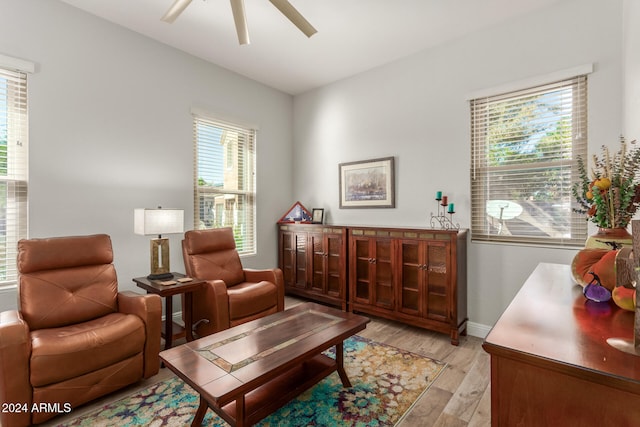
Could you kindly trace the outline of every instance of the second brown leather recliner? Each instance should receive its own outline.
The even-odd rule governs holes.
[[[196,335],[201,337],[280,311],[284,310],[284,285],[282,271],[278,268],[263,270],[244,269],[237,251],[231,227],[214,229],[187,231],[182,242],[184,262],[187,275],[200,279],[207,279],[207,284],[193,294],[193,317]]]

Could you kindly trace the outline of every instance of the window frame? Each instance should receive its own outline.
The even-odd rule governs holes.
[[[256,207],[257,196],[256,185],[256,156],[257,126],[248,125],[235,120],[229,120],[192,108],[193,122],[194,162],[194,229],[207,229],[231,226],[234,231],[237,249],[240,256],[248,256],[257,254],[256,224],[257,220]],[[241,188],[226,189],[209,185],[201,185],[202,173],[200,169],[204,162],[219,161],[220,172],[225,175],[235,170],[234,164],[241,165],[242,174],[238,181]],[[228,143],[224,143],[219,153],[223,159],[203,159],[204,155],[199,148],[201,143],[213,142],[212,140],[199,136],[199,126],[208,126],[222,131],[219,143],[227,132],[242,135],[235,138],[231,136]],[[207,197],[215,199],[221,197],[224,201],[225,207],[213,201],[212,210],[214,218],[221,217],[227,218],[224,223],[208,225],[202,221],[201,204],[201,198]],[[227,161],[229,150],[232,150],[233,163]],[[226,208],[227,202],[232,199],[236,201],[230,204],[233,208]],[[244,203],[239,206],[237,202],[238,198],[244,199]],[[239,144],[234,149],[230,144]]]
[[[0,77],[5,83],[0,88],[0,99],[6,100],[6,104],[0,109],[0,119],[6,124],[6,174],[0,175],[0,183],[4,184],[6,201],[4,223],[4,233],[0,238],[4,240],[3,249],[0,254],[0,289],[14,288],[17,284],[18,277],[17,260],[17,244],[19,240],[28,238],[28,183],[29,173],[28,169],[29,147],[28,124],[28,74],[34,72],[35,65],[26,61],[0,55]],[[0,129],[5,127],[0,124]]]
[[[531,246],[545,246],[565,248],[582,247],[587,236],[587,224],[583,217],[575,212],[576,203],[571,194],[571,186],[579,180],[578,171],[578,158],[586,159],[587,155],[588,82],[587,75],[593,70],[590,65],[577,68],[524,83],[510,85],[489,93],[473,95],[469,97],[471,136],[471,158],[470,175],[471,197],[471,240],[475,242],[490,242],[508,244],[519,244]],[[478,109],[489,104],[521,99],[568,87],[572,88],[571,125],[571,144],[570,155],[567,159],[516,164],[503,166],[498,165],[494,166],[489,165],[488,149],[490,145],[487,140],[489,119],[478,112]],[[491,172],[500,172],[535,170],[554,170],[554,166],[559,170],[558,166],[569,168],[570,184],[563,188],[564,196],[570,199],[569,211],[566,217],[570,236],[564,237],[533,236],[524,234],[506,235],[491,233],[491,228],[487,221],[488,215],[487,201],[494,200],[490,197],[492,186],[496,189],[497,181],[491,182]]]

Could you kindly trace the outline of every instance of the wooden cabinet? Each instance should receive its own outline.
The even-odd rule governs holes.
[[[349,267],[349,310],[363,312],[450,334],[452,344],[459,344],[459,334],[466,333],[467,314],[466,271],[466,250],[467,232],[463,231],[355,227],[349,229],[350,254]]]
[[[347,278],[346,267],[347,257],[346,253],[347,235],[346,227],[309,224],[280,224],[279,229],[279,266],[283,271],[286,293],[338,306],[345,310],[347,301],[346,282]]]
[[[466,230],[444,230],[333,226],[310,224],[279,224],[279,267],[283,270],[286,293],[338,306],[345,310],[362,312],[449,334],[453,344],[458,345],[460,334],[466,334],[467,316]]]
[[[491,426],[638,426],[640,418],[640,357],[619,350],[606,342],[610,338],[621,338],[632,341],[634,332],[634,312],[619,309],[613,302],[595,303],[584,298],[581,287],[572,282],[571,266],[567,265],[540,263],[526,281],[486,338],[483,347],[491,356]]]

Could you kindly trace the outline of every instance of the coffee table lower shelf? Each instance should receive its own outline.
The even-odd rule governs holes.
[[[317,355],[280,375],[254,390],[225,404],[220,409],[216,404],[211,404],[201,396],[200,405],[192,425],[200,425],[208,407],[213,410],[226,421],[233,426],[251,426],[272,413],[338,369],[338,365],[335,360],[324,355]],[[244,411],[237,405],[241,405],[244,398]],[[342,382],[346,388],[352,385]]]

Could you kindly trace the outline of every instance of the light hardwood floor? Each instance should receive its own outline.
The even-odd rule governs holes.
[[[460,346],[451,345],[448,335],[428,331],[415,327],[384,319],[369,316],[371,320],[366,329],[360,332],[361,336],[448,363],[447,367],[431,387],[416,403],[398,427],[437,427],[490,426],[490,373],[489,356],[481,347],[483,340],[477,337],[467,336],[461,337]],[[166,367],[157,375],[140,383],[76,409],[71,414],[59,417],[41,426],[59,426],[65,421],[93,411],[109,403],[120,399],[136,391],[173,375]],[[288,308],[302,301],[296,298],[286,297],[285,306]]]

